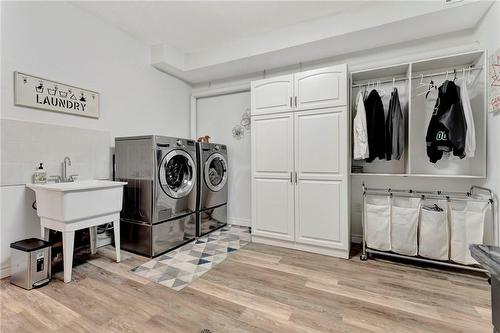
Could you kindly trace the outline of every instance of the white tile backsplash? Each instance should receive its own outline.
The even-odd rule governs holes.
[[[19,185],[32,182],[32,176],[39,163],[43,162],[48,176],[61,175],[63,158],[68,155],[71,159],[72,163],[68,170],[68,175],[78,174],[80,179],[111,178],[111,137],[109,132],[38,123],[28,122],[6,119],[0,119],[0,138],[1,170],[0,185]]]

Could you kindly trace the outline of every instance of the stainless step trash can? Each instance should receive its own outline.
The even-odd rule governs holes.
[[[30,289],[40,287],[48,283],[51,277],[51,247],[49,242],[35,238],[30,238],[10,244],[11,252],[11,275],[10,282],[25,289]]]

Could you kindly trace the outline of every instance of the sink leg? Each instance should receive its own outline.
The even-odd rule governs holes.
[[[49,229],[48,229],[43,226],[41,226],[41,237],[43,240],[48,241],[49,239]]]
[[[120,262],[121,261],[120,250],[120,221],[118,220],[113,222],[114,238],[115,247],[116,253],[116,262]]]
[[[74,243],[74,231],[67,231],[62,233],[63,239],[63,250],[64,272],[64,282],[68,284],[71,280],[72,270],[73,257]]]
[[[91,250],[91,254],[95,254],[97,250],[97,226],[94,226],[89,228],[90,242]]]

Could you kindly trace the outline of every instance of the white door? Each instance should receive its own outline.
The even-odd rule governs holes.
[[[296,110],[302,110],[322,108],[347,105],[347,91],[346,86],[347,82],[347,65],[343,64],[299,73],[294,74],[294,106]]]
[[[292,181],[293,161],[293,113],[280,113],[280,114],[252,117],[251,133],[252,137],[252,235],[292,241],[294,240],[294,186]]]
[[[251,111],[252,115],[257,115],[274,113],[292,111],[293,80],[293,75],[285,75],[283,76],[275,77],[251,82]]]
[[[349,221],[347,207],[348,203],[347,154],[347,111],[346,107],[333,108],[299,112],[295,112],[295,168],[296,172],[295,207],[295,236],[296,242],[345,250],[349,247],[348,233]]]

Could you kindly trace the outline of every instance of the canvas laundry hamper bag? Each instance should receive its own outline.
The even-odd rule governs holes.
[[[440,200],[436,203],[425,200],[422,204],[420,211],[419,234],[419,255],[426,258],[440,260],[449,260],[449,244],[450,240],[449,236],[448,215],[447,217],[448,206],[447,202]],[[436,211],[429,208],[435,204],[444,211]]]
[[[366,196],[365,201],[365,237],[366,243],[369,248],[385,251],[391,251],[390,224],[390,198],[386,197]]]
[[[469,201],[467,202],[454,202],[450,203],[450,232],[451,236],[450,247],[450,259],[455,262],[467,265],[478,264],[476,260],[472,258],[469,248],[469,244],[482,244],[483,240],[486,210],[488,203],[476,201]]]
[[[420,198],[392,198],[391,217],[391,247],[392,251],[403,255],[416,256],[418,252],[417,238],[418,224],[418,220],[420,212]]]

